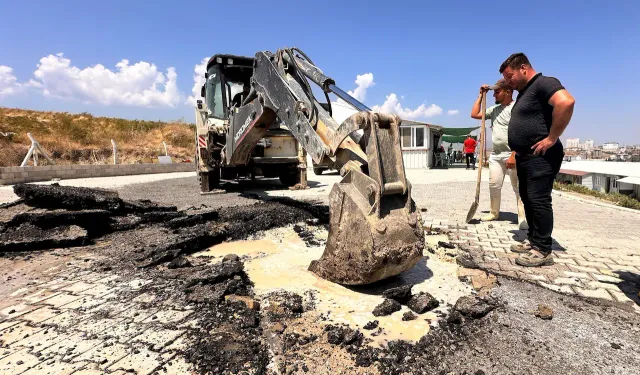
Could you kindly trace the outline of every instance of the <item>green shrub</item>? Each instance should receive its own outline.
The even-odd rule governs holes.
[[[626,195],[618,193],[613,193],[609,194],[590,189],[582,185],[572,184],[565,184],[554,181],[554,189],[564,191],[568,191],[590,196],[611,202],[619,206],[629,208],[640,210],[640,201]]]

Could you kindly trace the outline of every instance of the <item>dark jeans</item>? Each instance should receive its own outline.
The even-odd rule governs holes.
[[[529,227],[528,238],[532,246],[537,247],[541,252],[550,253],[552,246],[553,214],[551,194],[554,180],[560,169],[564,154],[562,145],[558,142],[543,155],[516,155],[516,165],[519,184],[519,192],[524,206],[527,222]]]
[[[475,162],[474,153],[466,153],[466,167],[469,168],[470,166],[475,168]]]

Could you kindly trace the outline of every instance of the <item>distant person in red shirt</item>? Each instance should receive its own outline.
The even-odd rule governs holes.
[[[473,169],[474,171],[475,169],[475,149],[477,145],[477,141],[471,137],[470,133],[464,142],[464,149],[466,156],[466,165],[467,165],[466,169],[468,170],[470,166],[470,162]]]

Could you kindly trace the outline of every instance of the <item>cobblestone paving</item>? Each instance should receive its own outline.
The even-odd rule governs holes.
[[[49,270],[38,278],[38,282],[15,291],[11,296],[15,301],[15,305],[4,308],[0,313],[0,374],[45,374],[58,375],[65,374],[84,375],[108,373],[113,374],[135,373],[140,374],[162,373],[169,374],[190,374],[192,370],[179,353],[185,344],[180,339],[196,322],[188,308],[172,305],[170,300],[164,302],[162,312],[147,308],[145,304],[157,298],[154,291],[163,286],[149,285],[148,279],[122,280],[119,276],[108,273],[88,272],[81,262],[76,265],[70,265],[61,270],[55,269]]]
[[[415,186],[413,193],[418,205],[429,209],[424,216],[426,225],[436,229],[447,230],[452,241],[462,248],[478,255],[480,267],[496,274],[527,280],[559,292],[616,301],[628,304],[640,312],[639,284],[640,280],[640,213],[629,212],[609,207],[598,206],[566,197],[553,196],[554,218],[554,265],[532,268],[522,267],[515,264],[516,254],[509,251],[510,245],[526,238],[526,231],[517,230],[515,196],[509,183],[505,181],[503,186],[501,216],[500,221],[488,222],[473,221],[469,224],[464,223],[469,207],[473,201],[474,182],[457,182],[433,184]],[[476,219],[489,210],[488,185],[482,185],[481,202]]]

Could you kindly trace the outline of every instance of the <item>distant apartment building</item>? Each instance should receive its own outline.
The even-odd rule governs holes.
[[[619,144],[616,142],[606,142],[608,143],[604,143],[602,147],[603,151],[608,152],[617,152],[619,148]]]
[[[569,138],[568,140],[567,138],[567,143],[566,147],[569,148],[579,148],[579,138]]]
[[[619,193],[631,196],[637,199],[640,198],[640,164],[627,162],[579,160],[574,159],[571,161],[566,161],[562,163],[561,169],[556,178],[560,182],[565,182],[583,185],[590,189],[607,193]]]
[[[604,155],[603,156],[603,151],[600,149],[591,148],[588,152],[589,159],[603,159]]]
[[[584,147],[586,150],[590,150],[594,148],[594,140],[590,139],[584,143]]]

